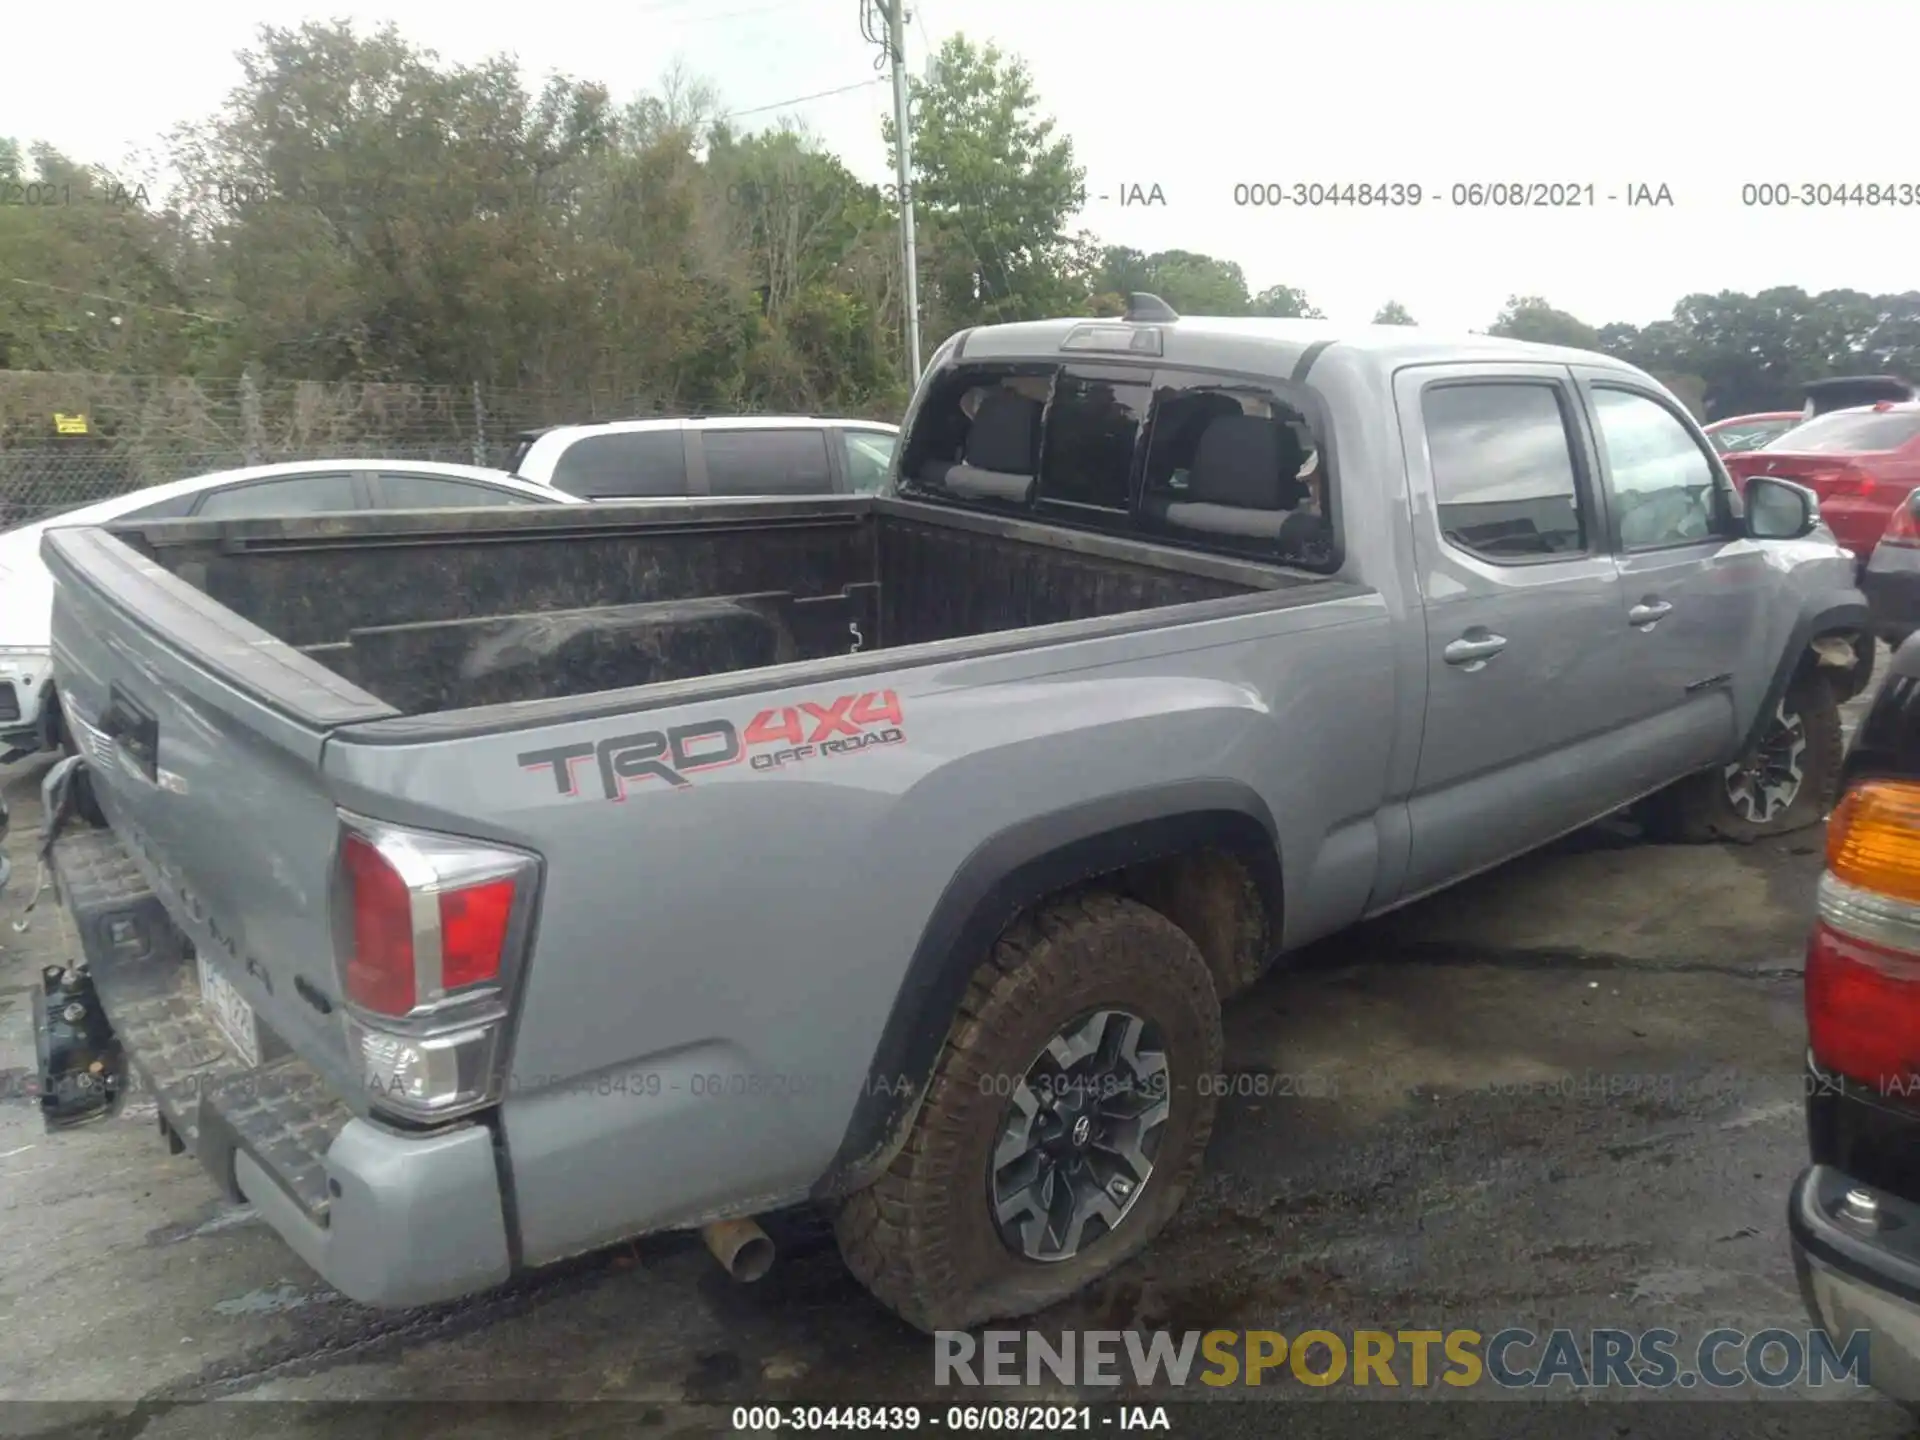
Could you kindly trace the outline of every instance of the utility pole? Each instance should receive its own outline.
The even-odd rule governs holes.
[[[906,297],[908,351],[911,364],[910,383],[917,383],[921,373],[914,203],[911,188],[911,148],[908,95],[904,55],[905,0],[869,0],[887,21],[885,55],[891,66],[896,140],[896,174],[901,214],[901,235]]]

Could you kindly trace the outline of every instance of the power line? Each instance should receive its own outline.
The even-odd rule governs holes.
[[[791,105],[871,88],[884,82],[885,77],[876,77],[853,84],[806,95],[797,96],[774,103],[729,112],[715,118],[725,120],[781,109]]]
[[[220,323],[231,323],[230,317],[224,317],[162,305],[125,299],[96,292],[74,289],[20,277],[7,277],[13,283],[35,287],[73,296],[92,299],[123,308],[143,309]]]

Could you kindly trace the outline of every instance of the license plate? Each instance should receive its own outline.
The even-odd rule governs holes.
[[[253,1008],[202,956],[197,959],[202,1000],[217,1027],[235,1051],[252,1067],[260,1065],[257,1029]]]

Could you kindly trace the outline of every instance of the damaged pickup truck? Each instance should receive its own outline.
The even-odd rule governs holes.
[[[1808,491],[1759,476],[1741,498],[1688,414],[1646,374],[1589,352],[1309,322],[1183,318],[1144,296],[1123,320],[1020,323],[962,332],[938,349],[910,407],[889,494],[708,504],[175,522],[50,532],[54,667],[84,767],[53,780],[52,815],[82,777],[107,828],[58,821],[51,867],[85,949],[79,980],[115,1027],[114,1094],[154,1094],[164,1130],[347,1296],[387,1307],[442,1301],[633,1235],[698,1228],[738,1274],[764,1270],[771,1249],[754,1217],[807,1202],[827,1209],[852,1272],[913,1325],[950,1328],[1043,1308],[1137,1253],[1175,1213],[1203,1158],[1220,1090],[1221,1004],[1289,951],[1649,798],[1648,822],[1682,835],[1749,838],[1819,821],[1832,798],[1841,745],[1836,703],[1867,683],[1866,606]]]

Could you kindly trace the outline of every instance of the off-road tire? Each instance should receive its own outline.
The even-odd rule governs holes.
[[[1844,755],[1844,738],[1837,696],[1826,677],[1811,667],[1802,670],[1789,685],[1785,699],[1788,710],[1799,713],[1805,728],[1805,748],[1801,756],[1802,782],[1793,802],[1768,822],[1757,822],[1739,813],[1730,799],[1721,767],[1692,776],[1649,799],[1642,815],[1649,838],[1675,843],[1726,841],[1743,844],[1791,833],[1823,822],[1837,798]]]
[[[972,977],[905,1145],[876,1182],[844,1199],[835,1216],[836,1239],[848,1269],[887,1307],[921,1330],[964,1329],[995,1319],[1027,1315],[1067,1298],[1143,1249],[1175,1214],[1201,1165],[1218,1105],[1213,1085],[1222,1057],[1220,1008],[1210,971],[1191,938],[1155,909],[1102,891],[1056,899],[1011,925]],[[1107,1006],[1123,1008],[1159,1027],[1166,1055],[1170,1107],[1150,1176],[1118,1225],[1067,1260],[1043,1263],[1017,1255],[999,1238],[989,1203],[989,1159],[1009,1104],[1001,1076],[1019,1079],[1054,1034],[1083,1012]]]

